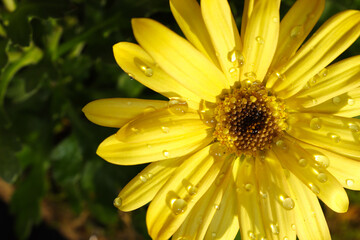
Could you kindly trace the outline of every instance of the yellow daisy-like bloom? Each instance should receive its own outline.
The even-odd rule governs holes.
[[[344,11],[329,19],[307,42],[303,43],[322,13],[325,0],[298,0],[281,21],[279,14],[280,0],[246,0],[240,34],[226,0],[201,0],[201,6],[194,0],[170,0],[171,10],[186,39],[179,36],[158,22],[148,19],[133,19],[132,24],[134,33],[139,45],[122,41],[113,47],[115,58],[121,68],[139,82],[169,98],[170,101],[130,99],[104,99],[89,103],[83,110],[89,120],[100,125],[119,128],[118,132],[102,142],[97,151],[97,155],[114,164],[131,165],[152,162],[120,192],[114,203],[121,211],[131,211],[150,202],[146,218],[149,234],[154,239],[234,239],[240,228],[242,239],[273,239],[304,240],[330,239],[330,234],[317,197],[335,212],[347,212],[349,202],[344,188],[360,190],[360,120],[351,118],[360,114],[360,55],[328,65],[360,36],[360,12],[355,10]]]

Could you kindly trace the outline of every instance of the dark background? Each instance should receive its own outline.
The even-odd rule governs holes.
[[[0,239],[8,240],[17,239],[81,239],[97,240],[114,239],[149,239],[145,223],[146,207],[129,213],[118,212],[111,204],[121,188],[145,166],[118,166],[109,164],[95,154],[97,144],[117,130],[97,126],[87,121],[80,109],[87,103],[98,98],[121,97],[133,97],[153,99],[163,99],[161,96],[131,79],[116,65],[112,52],[112,45],[120,41],[134,41],[130,21],[134,17],[149,17],[159,21],[181,34],[171,14],[167,0],[2,0],[0,7],[0,217]],[[323,206],[333,239],[360,240],[360,193],[349,191],[350,207],[347,214],[337,214]],[[360,9],[360,0],[328,0],[323,14],[316,28],[332,15],[346,9]],[[230,2],[237,23],[240,27],[243,1],[235,0]],[[360,54],[360,42],[359,40],[338,59]],[[295,0],[283,0],[280,13],[283,16]]]

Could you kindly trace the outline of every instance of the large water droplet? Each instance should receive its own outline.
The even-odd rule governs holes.
[[[351,106],[355,104],[355,100],[351,98],[349,98],[347,102],[349,103],[347,104]]]
[[[172,199],[170,203],[171,209],[175,215],[177,215],[183,213],[184,213],[187,208],[187,202],[184,200],[180,198],[176,198]]]
[[[176,97],[172,98],[170,98],[168,103],[168,107],[171,112],[177,115],[181,115],[186,113],[188,110],[188,105],[186,101],[180,98]]]
[[[303,25],[298,25],[294,27],[293,27],[290,32],[290,37],[293,38],[298,38],[303,35],[304,31],[304,29]]]
[[[333,104],[338,105],[341,103],[341,98],[338,96],[334,97],[332,100]]]
[[[283,150],[287,150],[288,147],[286,143],[282,140],[278,140],[277,142],[276,140],[276,146],[282,149]]]
[[[186,187],[186,189],[189,194],[189,195],[193,196],[196,195],[198,190],[197,187],[194,186],[190,184]]]
[[[316,194],[319,194],[320,192],[320,191],[319,187],[312,183],[309,184],[309,185],[312,192]]]
[[[153,76],[153,69],[149,67],[145,66],[141,66],[140,68],[145,75],[145,76],[149,77]]]
[[[329,133],[328,135],[332,140],[334,143],[339,143],[340,141],[340,136],[338,136],[338,135],[333,133]]]
[[[348,123],[348,126],[350,130],[354,132],[358,132],[360,129],[358,125],[354,123]]]
[[[283,199],[282,203],[283,207],[287,210],[290,210],[294,208],[295,204],[295,203],[292,198],[288,197],[284,199]]]
[[[315,117],[311,119],[310,124],[310,128],[314,130],[319,130],[321,127],[321,120],[319,118]]]
[[[354,180],[350,179],[347,179],[346,181],[346,185],[350,187],[352,187],[354,184]]]
[[[252,80],[256,80],[257,77],[255,73],[253,72],[248,72],[244,73],[244,76]]]
[[[324,173],[319,173],[317,176],[318,181],[324,183],[328,180],[328,176]]]
[[[146,176],[142,175],[141,174],[139,178],[143,183],[144,181],[144,183],[148,180]]]
[[[254,39],[256,40],[258,44],[262,45],[266,42],[265,41],[261,36],[258,36]]]
[[[301,158],[298,160],[298,164],[302,167],[305,167],[307,164],[307,160],[303,158]]]
[[[272,233],[277,235],[278,233],[279,235],[279,230],[277,225],[275,224],[270,224],[270,226]]]
[[[118,197],[114,199],[113,204],[116,208],[120,208],[122,205],[122,198]]]
[[[327,168],[329,166],[330,162],[327,156],[323,155],[315,155],[314,157],[316,162],[317,162],[318,165],[324,168]]]

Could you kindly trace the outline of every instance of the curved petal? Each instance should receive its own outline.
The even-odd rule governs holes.
[[[247,23],[245,35],[243,41],[244,41],[243,50],[245,61],[241,78],[242,80],[246,79],[263,81],[263,80],[273,58],[276,48],[278,39],[279,27],[279,15],[278,2],[276,1],[260,0],[255,2],[254,7],[248,23]]]
[[[268,238],[281,240],[287,238],[290,240],[296,240],[296,233],[291,228],[291,224],[295,224],[294,213],[294,203],[286,182],[285,173],[278,161],[272,152],[268,151],[266,154],[265,159],[256,159],[255,164],[255,172],[258,186],[261,197],[260,200],[260,207],[262,214],[266,232]]]
[[[336,15],[327,21],[301,48],[281,69],[277,69],[267,82],[267,87],[273,89],[280,98],[288,98],[301,90],[308,80],[329,64],[352,44],[360,35],[360,11],[349,10]]]
[[[117,63],[122,69],[135,79],[151,89],[169,98],[178,97],[183,97],[188,103],[191,108],[198,109],[200,98],[190,90],[187,89],[170,76],[152,59],[150,55],[137,44],[125,42],[121,42],[114,45],[113,48],[114,55]]]
[[[273,150],[283,166],[288,169],[308,187],[312,191],[329,207],[333,210],[341,213],[347,211],[349,202],[346,192],[341,185],[326,169],[327,166],[323,155],[312,155],[297,144],[296,140],[292,138],[284,137],[284,139],[276,142],[273,147]]]
[[[228,81],[220,70],[207,58],[187,41],[176,34],[161,24],[151,19],[133,19],[132,22],[134,34],[137,40],[140,44],[155,60],[167,73],[186,88],[192,91],[200,97],[205,100],[212,102],[216,102],[216,96],[220,94],[223,89],[229,88],[229,84]]]
[[[287,131],[291,136],[305,142],[325,149],[338,154],[360,160],[360,132],[357,131],[360,125],[360,119],[352,119],[323,114],[311,113],[294,113],[289,115],[288,123],[290,128]]]
[[[340,155],[317,147],[313,145],[310,145],[299,141],[299,145],[302,147],[312,155],[325,156],[329,163],[327,169],[341,184],[345,188],[356,190],[360,190],[360,161],[356,160],[346,157]]]
[[[152,200],[156,194],[169,178],[176,169],[184,160],[185,160],[183,156],[182,158],[173,159],[156,162],[150,164],[134,178],[122,189],[118,196],[119,199],[121,199],[121,205],[117,206],[121,211],[130,211],[134,210],[143,206]]]
[[[218,65],[218,61],[216,57],[214,48],[212,45],[210,37],[208,32],[207,32],[205,24],[201,14],[201,10],[199,5],[196,0],[170,0],[170,7],[173,15],[182,31],[186,37],[194,46],[211,60],[214,64]]]
[[[313,28],[320,17],[323,11],[325,4],[325,0],[297,0],[281,21],[280,26],[279,38],[277,47],[273,61],[270,68],[276,68],[285,63],[289,58],[293,56],[310,32]]]
[[[329,229],[321,207],[315,194],[310,191],[300,180],[291,173],[289,174],[288,181],[291,193],[294,199],[295,205],[295,225],[292,225],[292,229],[295,230],[300,240],[318,239],[327,240],[331,240]]]
[[[197,113],[188,113],[181,115],[173,115],[170,110],[166,109],[153,112],[135,119],[122,127],[117,133],[104,140],[99,146],[97,152],[99,156],[112,163],[122,165],[132,165],[179,157],[185,155],[202,148],[212,141],[212,129],[201,121]]]
[[[193,239],[200,240],[204,239],[205,235],[210,224],[211,223],[215,213],[221,208],[219,207],[227,204],[225,203],[221,205],[221,203],[224,193],[224,188],[228,185],[226,184],[231,176],[231,171],[228,171],[229,167],[233,161],[230,157],[223,165],[217,178],[207,191],[196,204],[186,219],[174,235],[172,239],[179,239],[183,238],[188,239]]]
[[[235,238],[239,230],[239,226],[238,217],[236,211],[237,211],[234,178],[234,176],[238,170],[238,165],[236,164],[229,168],[224,180],[222,184],[223,192],[224,192],[221,201],[219,205],[215,205],[216,211],[208,228],[204,239],[210,239],[208,240],[217,239],[226,240]]]
[[[316,105],[310,108],[304,109],[302,109],[302,112],[310,112],[327,114],[336,115],[342,117],[355,117],[360,115],[360,88],[357,88],[353,90],[343,94],[336,96],[318,105]]]
[[[193,155],[185,161],[183,163],[174,173],[155,197],[148,208],[146,219],[149,233],[152,238],[161,240],[170,238],[180,226],[191,211],[195,204],[200,200],[203,195],[209,188],[214,181],[220,170],[223,163],[223,159],[216,160],[209,152],[211,152],[211,148],[218,145],[214,144],[206,147]]]
[[[255,159],[251,157],[247,157],[245,160],[240,163],[238,170],[236,182],[237,188],[236,187],[238,207],[239,223],[240,226],[242,239],[246,239],[253,236],[257,239],[260,239],[266,236],[265,228],[261,214],[260,203],[259,205],[260,199],[259,191],[255,171]]]
[[[316,105],[320,104],[330,99],[354,89],[360,86],[360,55],[353,57],[349,58],[329,66],[319,77],[312,79],[318,83],[306,89],[302,90],[292,97],[287,100],[287,104],[300,109],[312,107]],[[337,101],[336,104],[341,105]]]
[[[168,105],[168,101],[154,100],[132,99],[130,98],[111,98],[107,99],[101,99],[93,101],[87,104],[82,110],[87,118],[92,122],[99,125],[107,127],[112,127],[119,128],[134,118],[144,113],[158,109],[166,108]]]
[[[229,80],[231,85],[233,85],[235,81],[239,81],[240,68],[242,65],[244,60],[241,54],[242,47],[238,30],[229,5],[227,0],[201,0],[201,5],[202,15],[216,52],[220,64],[223,71]]]

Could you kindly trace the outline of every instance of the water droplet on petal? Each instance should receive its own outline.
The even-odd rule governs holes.
[[[168,107],[171,112],[177,115],[181,115],[185,114],[188,110],[188,105],[186,101],[180,98],[176,97],[172,98],[170,98],[168,103]]]
[[[346,181],[346,185],[350,187],[352,187],[354,184],[354,180],[350,179],[347,179]]]
[[[330,162],[327,156],[323,155],[315,155],[314,157],[316,162],[317,162],[318,165],[324,168],[327,168],[328,167]]]
[[[139,176],[141,177],[139,177],[141,181],[145,183],[147,181],[147,177],[142,175]]]
[[[276,140],[276,146],[279,147],[283,150],[287,150],[287,148],[288,148],[286,143],[282,140],[278,140],[277,142]]]
[[[253,189],[253,184],[249,183],[245,184],[244,183],[244,188],[247,192],[251,192]]]
[[[314,130],[319,130],[321,127],[321,120],[319,118],[315,117],[311,119],[310,124],[310,128]]]
[[[152,106],[149,106],[147,107],[142,111],[146,114],[149,113],[156,111],[156,108]]]
[[[286,210],[290,210],[294,208],[295,204],[295,203],[292,198],[288,197],[286,198],[282,201],[282,204],[283,206]]]
[[[266,194],[268,193],[264,192],[260,191],[259,193],[262,198],[265,199],[266,199],[268,195]]]
[[[305,167],[307,164],[307,160],[303,158],[301,158],[298,160],[298,164],[302,167]]]
[[[328,134],[330,138],[331,138],[334,143],[339,143],[340,141],[340,136],[339,136],[336,134],[330,133]]]
[[[352,106],[353,105],[355,104],[355,100],[351,98],[349,98],[348,101],[348,105]]]
[[[216,232],[212,232],[212,234],[211,234],[214,239],[217,235]]]
[[[170,154],[169,151],[165,150],[163,150],[163,156],[167,158],[171,155]]]
[[[116,208],[120,208],[122,205],[122,198],[118,197],[114,199],[113,204]]]
[[[145,75],[145,76],[149,77],[153,76],[153,69],[149,67],[145,66],[141,66],[140,68]]]
[[[264,39],[260,36],[258,36],[254,39],[256,40],[258,44],[263,45],[265,43]]]
[[[220,209],[220,206],[217,204],[215,204],[214,207],[217,211],[218,210]]]
[[[317,176],[318,181],[323,183],[327,181],[328,180],[328,176],[324,173],[319,173]]]
[[[169,129],[170,131],[169,127],[162,126],[161,129],[163,133],[169,133]]]
[[[292,224],[291,227],[292,230],[296,231],[296,225],[294,224]]]
[[[293,27],[290,32],[290,37],[293,38],[298,38],[303,35],[304,31],[304,29],[303,25],[298,25],[294,27]]]
[[[333,104],[338,105],[341,103],[341,98],[338,96],[334,97],[332,100]]]
[[[251,231],[249,231],[248,235],[250,239],[256,239],[256,238],[255,234]]]
[[[244,73],[244,76],[252,80],[256,80],[257,77],[255,73],[253,72],[248,72]]]
[[[187,192],[192,196],[196,195],[198,190],[197,187],[196,187],[192,185],[188,185],[186,188]]]
[[[171,209],[175,215],[178,215],[184,213],[187,208],[187,202],[184,200],[180,198],[175,198],[173,199],[172,199],[170,203]]]
[[[272,233],[277,235],[278,233],[279,235],[279,230],[277,225],[273,224],[270,224],[270,226]]]
[[[274,23],[278,23],[279,22],[279,18],[277,17],[273,17],[273,19],[272,19]]]
[[[348,123],[348,126],[350,130],[354,132],[358,132],[360,129],[358,125],[354,123]]]
[[[320,191],[319,187],[312,183],[309,184],[309,185],[312,192],[316,194],[319,194],[320,192]]]
[[[289,238],[285,236],[283,239],[284,240],[289,240]]]

